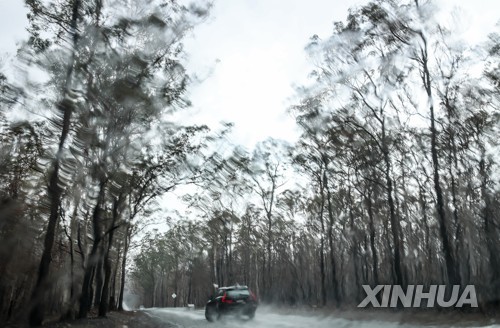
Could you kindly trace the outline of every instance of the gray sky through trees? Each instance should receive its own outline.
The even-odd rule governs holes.
[[[196,28],[192,35],[185,40],[188,62],[187,68],[199,83],[194,83],[191,88],[192,109],[179,114],[179,119],[213,126],[222,121],[235,122],[235,128],[231,139],[235,142],[250,147],[269,136],[276,138],[293,139],[297,136],[293,119],[286,112],[287,107],[293,103],[294,85],[306,84],[306,78],[311,68],[303,49],[312,35],[316,34],[323,39],[331,34],[334,21],[345,20],[349,7],[368,1],[327,0],[216,0],[210,16],[207,21]],[[491,31],[498,18],[497,14],[500,10],[499,1],[489,0],[461,1],[441,0],[443,23],[450,23],[454,20],[459,20],[465,40],[475,42],[484,39],[486,34]],[[2,53],[15,51],[15,43],[27,35],[23,30],[27,24],[26,11],[21,0],[0,0],[0,38]],[[457,11],[456,6],[463,8]]]
[[[288,139],[295,137],[295,127],[293,119],[284,112],[291,103],[294,94],[293,85],[303,83],[312,68],[303,49],[312,35],[316,34],[321,38],[327,38],[331,33],[334,21],[345,21],[349,7],[368,1],[328,0],[216,0],[210,17],[207,22],[196,28],[193,38],[185,40],[191,64],[188,68],[197,73],[205,82],[194,87],[192,99],[197,117],[200,121],[214,123],[222,119],[232,121],[236,124],[234,136],[236,142],[251,146],[269,136]],[[459,5],[465,8],[455,14],[463,25],[463,32],[467,40],[476,42],[490,32],[498,17],[497,13],[500,5],[494,0],[466,1],[460,2],[446,0],[438,2],[443,5],[443,19],[454,19],[448,17],[453,8]]]
[[[52,318],[87,318],[95,313],[102,318],[115,308],[182,306],[190,304],[215,311],[207,301],[215,286],[248,285],[250,299],[300,310],[320,309],[319,314],[354,309],[369,295],[366,286],[453,286],[453,292],[473,285],[480,313],[498,321],[500,298],[500,140],[500,23],[495,26],[499,5],[483,0],[458,4],[442,0],[361,0],[355,2],[277,0],[0,0],[1,40],[0,69],[0,264],[0,327],[5,323],[39,325]],[[126,302],[128,292],[138,296],[135,306]],[[421,311],[434,320],[442,311]],[[447,307],[452,304],[438,296],[437,306]],[[477,313],[462,312],[479,324]],[[229,293],[220,301],[238,302]],[[397,292],[404,309],[407,295]]]
[[[185,124],[196,123],[216,127],[220,121],[234,122],[235,126],[228,138],[231,142],[251,148],[258,142],[270,137],[292,141],[299,136],[293,119],[285,110],[296,101],[297,94],[293,86],[307,83],[307,76],[313,68],[304,49],[310,37],[316,34],[321,38],[328,38],[331,34],[334,21],[345,21],[350,7],[368,2],[359,0],[215,0],[210,16],[184,40],[188,63],[186,67],[193,80],[189,97],[193,104],[192,108],[177,113],[176,118]],[[462,35],[472,44],[485,39],[498,19],[499,3],[493,0],[460,1],[441,0],[443,24],[453,24],[453,20],[459,23]],[[2,49],[0,53],[15,52],[17,43],[28,36],[25,30],[27,25],[26,12],[23,0],[0,0],[0,42]],[[163,202],[180,205],[175,194],[169,194]],[[182,0],[187,3],[192,1]]]

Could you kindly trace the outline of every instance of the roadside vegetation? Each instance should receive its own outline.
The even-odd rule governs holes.
[[[183,197],[191,209],[189,215],[180,215],[167,233],[152,233],[143,237],[143,247],[134,260],[132,279],[146,306],[171,306],[191,303],[202,305],[213,291],[212,285],[247,284],[264,302],[298,306],[354,307],[366,297],[362,285],[416,285],[475,285],[481,310],[496,311],[500,302],[499,183],[499,35],[493,31],[488,41],[470,46],[456,35],[453,25],[446,26],[438,20],[439,10],[430,2],[417,1],[400,4],[389,1],[375,1],[350,11],[346,21],[336,23],[332,35],[324,39],[313,35],[306,49],[315,66],[310,85],[296,90],[300,101],[289,109],[302,133],[296,144],[270,139],[259,143],[252,152],[238,148],[227,158],[215,184],[211,181],[198,190]],[[174,300],[169,296],[174,292],[178,297]]]
[[[255,291],[261,301],[286,306],[355,307],[365,296],[361,285],[475,285],[481,311],[497,311],[500,304],[500,146],[500,35],[494,30],[487,41],[472,46],[460,39],[453,23],[443,24],[432,1],[373,1],[350,11],[345,22],[337,22],[331,36],[324,39],[314,35],[305,49],[315,67],[309,85],[297,89],[297,104],[288,109],[302,135],[298,142],[264,139],[251,151],[230,143],[230,123],[216,127],[184,125],[172,119],[174,113],[190,106],[187,91],[190,80],[183,65],[182,38],[208,16],[210,4],[184,6],[175,1],[27,0],[30,39],[18,49],[14,69],[4,64],[0,78],[0,323],[25,320],[37,327],[51,318],[87,318],[92,310],[103,318],[111,310],[122,310],[126,284],[144,306],[202,306],[217,285],[245,284]],[[163,213],[162,196],[182,189],[184,206],[175,217]],[[168,232],[147,228],[158,222],[167,222]]]

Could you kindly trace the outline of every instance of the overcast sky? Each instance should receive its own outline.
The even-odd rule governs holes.
[[[270,136],[278,138],[294,138],[294,120],[286,114],[286,110],[293,102],[294,91],[293,85],[304,83],[311,68],[308,63],[304,48],[311,36],[316,34],[323,38],[330,37],[334,21],[346,20],[348,8],[369,1],[327,0],[216,0],[210,20],[194,30],[194,37],[187,40],[187,48],[191,61],[190,69],[196,70],[201,77],[211,74],[203,83],[193,89],[192,100],[198,112],[198,119],[208,122],[222,119],[235,122],[234,141],[251,147],[255,142]],[[464,8],[460,14],[464,36],[471,41],[476,41],[491,31],[494,24],[500,17],[500,1],[494,0],[452,1],[440,1],[445,19],[458,3]]]
[[[206,22],[196,28],[185,41],[189,58],[188,69],[191,74],[195,74],[204,81],[191,87],[191,100],[194,106],[187,114],[190,121],[213,125],[221,121],[230,121],[236,123],[232,137],[234,142],[250,147],[269,136],[288,139],[294,137],[294,121],[286,113],[286,109],[293,103],[294,85],[305,83],[307,75],[310,70],[304,50],[309,38],[315,34],[325,39],[330,35],[334,21],[346,19],[348,7],[368,1],[364,0],[349,1],[345,0],[215,0],[211,15]],[[500,17],[500,2],[496,0],[473,0],[461,1],[439,0],[448,13],[458,4],[464,8],[460,15],[465,37],[472,42],[483,39]],[[25,37],[26,15],[22,0],[0,0],[0,32],[1,52],[15,51],[15,41]]]
[[[196,70],[201,77],[206,79],[202,84],[193,88],[192,101],[199,114],[198,118],[215,121],[222,119],[235,122],[234,141],[250,147],[256,142],[270,136],[278,138],[293,138],[294,122],[286,113],[286,108],[290,105],[293,94],[293,84],[304,80],[310,70],[307,64],[304,48],[311,36],[315,34],[326,36],[330,34],[333,20],[344,18],[352,1],[298,0],[216,0],[209,20],[194,30],[194,37],[187,40],[186,45],[191,61],[190,69]]]

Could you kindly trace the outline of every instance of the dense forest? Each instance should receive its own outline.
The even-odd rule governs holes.
[[[184,125],[172,119],[173,115],[191,105],[187,92],[190,80],[184,65],[183,38],[209,15],[210,4],[185,6],[174,0],[131,1],[121,0],[27,0],[29,40],[20,46],[15,57],[15,74],[3,67],[0,76],[0,323],[26,319],[36,327],[49,317],[84,318],[94,313],[104,317],[109,310],[123,310],[125,287],[138,296],[143,306],[203,306],[215,285],[246,284],[255,291],[261,301],[285,305],[355,307],[365,296],[361,285],[475,285],[481,310],[500,306],[500,163],[498,138],[500,134],[500,34],[492,30],[488,41],[472,45],[461,40],[453,23],[443,24],[433,1],[374,1],[350,10],[344,22],[336,22],[331,35],[324,39],[313,35],[305,49],[314,67],[309,84],[296,89],[298,102],[289,108],[301,134],[297,143],[267,138],[250,150],[231,143],[231,123],[216,127]],[[161,198],[175,190],[185,190],[177,217],[162,214]],[[151,229],[160,223],[168,230]]]
[[[209,8],[201,6],[184,7],[173,1],[132,2],[123,0],[109,1],[49,1],[27,0],[30,39],[17,51],[17,79],[8,79],[5,73],[1,77],[0,137],[1,141],[0,172],[0,234],[2,242],[0,250],[0,322],[28,317],[31,325],[40,325],[47,316],[76,317],[85,318],[93,308],[103,317],[109,309],[122,309],[128,256],[131,240],[146,223],[141,217],[147,215],[156,198],[181,184],[194,183],[204,171],[210,171],[210,156],[203,149],[212,141],[221,136],[225,127],[218,131],[211,131],[205,126],[183,126],[168,119],[172,113],[190,104],[184,95],[189,79],[181,62],[183,52],[181,40],[193,27],[204,19]]]
[[[172,306],[192,303],[201,306],[213,290],[212,285],[245,284],[257,292],[261,301],[287,305],[355,306],[366,296],[361,285],[446,285],[475,286],[481,308],[497,307],[500,300],[500,205],[498,144],[500,111],[499,105],[500,37],[494,32],[485,44],[469,45],[456,36],[452,26],[444,26],[437,21],[437,9],[432,2],[408,2],[376,1],[350,11],[345,22],[336,22],[332,35],[325,39],[313,36],[306,48],[316,69],[311,74],[312,83],[297,90],[300,101],[289,109],[301,131],[300,140],[295,144],[269,139],[258,144],[253,152],[238,148],[225,161],[216,184],[210,181],[197,191],[183,197],[191,209],[189,215],[181,216],[166,233],[149,233],[143,239],[141,250],[134,259],[132,274],[134,285],[146,306]]]

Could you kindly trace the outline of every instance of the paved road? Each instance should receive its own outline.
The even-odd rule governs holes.
[[[400,324],[399,322],[381,321],[354,321],[341,318],[318,316],[320,315],[307,315],[281,314],[277,313],[270,308],[259,308],[254,319],[249,321],[229,317],[213,323],[207,322],[204,316],[204,312],[199,310],[194,311],[181,308],[151,308],[143,311],[154,320],[159,328],[182,328],[205,327],[209,328],[236,327],[283,328],[379,328],[389,328],[402,327],[406,328],[429,327],[477,327],[481,326],[485,328],[485,325],[470,325],[466,324],[437,326],[427,325],[423,326],[406,324]],[[496,325],[486,326],[491,328],[500,326]]]

